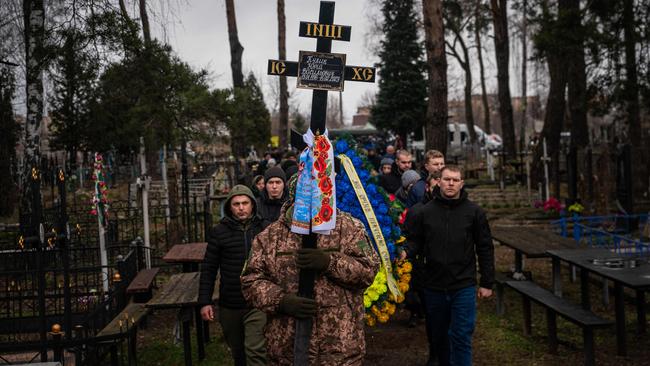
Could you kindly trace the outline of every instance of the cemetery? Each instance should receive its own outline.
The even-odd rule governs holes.
[[[644,0],[605,4],[580,1],[512,1],[367,0],[361,15],[357,4],[331,1],[222,1],[205,33],[219,42],[219,55],[197,68],[187,47],[198,34],[179,42],[165,27],[177,21],[193,27],[203,2],[183,5],[128,0],[76,1],[12,0],[0,6],[2,36],[9,41],[0,50],[0,364],[13,365],[397,365],[514,365],[524,364],[646,365],[650,356],[646,293],[650,288],[650,128],[648,55],[650,2]],[[273,23],[273,32],[254,31]]]

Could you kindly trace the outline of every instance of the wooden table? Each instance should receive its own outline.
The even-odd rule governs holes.
[[[547,250],[566,249],[575,249],[577,246],[574,240],[557,235],[551,232],[535,228],[517,227],[493,227],[491,231],[493,239],[504,245],[514,249],[515,253],[515,273],[521,273],[523,269],[523,255],[529,258],[548,258]]]
[[[205,340],[204,323],[200,316],[198,305],[198,292],[199,288],[200,272],[190,272],[172,275],[168,282],[162,288],[146,305],[150,309],[166,309],[175,308],[179,309],[178,317],[182,324],[182,335],[184,348],[185,366],[192,366],[191,349],[191,342],[190,329],[193,310],[196,317],[197,339],[197,344],[199,360],[203,360],[205,357],[204,339]],[[213,293],[213,301],[218,293],[218,288]]]
[[[564,261],[581,269],[581,300],[583,308],[590,310],[591,306],[589,295],[589,273],[592,272],[614,282],[615,300],[616,331],[618,354],[622,356],[627,355],[624,304],[624,286],[636,290],[637,319],[639,332],[644,334],[646,326],[645,297],[645,291],[650,289],[650,262],[648,258],[637,258],[630,256],[622,256],[607,249],[593,248],[575,250],[549,250],[548,253],[553,261],[553,290],[556,295],[561,296],[560,261]],[[627,260],[636,259],[640,261],[638,266],[634,268],[611,268],[602,264],[597,264],[594,260],[602,261],[606,259],[614,260],[619,259]]]
[[[163,261],[170,263],[179,263],[183,265],[183,272],[189,272],[198,271],[198,266],[204,259],[207,247],[207,242],[198,242],[196,243],[175,244],[163,257]]]

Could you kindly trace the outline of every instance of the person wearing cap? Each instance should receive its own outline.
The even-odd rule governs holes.
[[[407,199],[410,191],[415,183],[420,179],[419,173],[414,170],[406,170],[401,176],[401,186],[394,195],[403,203],[406,204]]]
[[[257,206],[259,215],[268,223],[276,221],[280,214],[281,207],[287,199],[287,193],[285,188],[286,178],[285,172],[278,166],[274,166],[266,171],[264,176],[265,186],[257,200]]]
[[[220,272],[218,315],[225,339],[231,351],[235,366],[266,365],[266,345],[263,330],[266,323],[266,315],[248,304],[242,295],[240,279],[240,275],[250,252],[253,239],[263,228],[263,221],[257,214],[255,197],[250,189],[243,185],[235,185],[225,201],[224,216],[219,223],[210,230],[207,240],[208,244],[205,258],[201,266],[198,302],[201,306],[200,313],[204,321],[215,321],[215,309],[212,300],[216,276]]]
[[[337,210],[335,228],[327,235],[317,235],[316,248],[302,248],[302,236],[291,231],[297,175],[289,181],[289,199],[283,207],[280,219],[271,224],[254,239],[252,252],[241,275],[242,291],[246,299],[254,306],[267,313],[268,321],[265,331],[267,343],[267,360],[269,366],[294,364],[294,338],[297,319],[313,318],[313,327],[309,344],[309,365],[333,365],[362,366],[365,354],[364,313],[363,294],[365,289],[372,284],[380,264],[379,258],[371,245],[364,226],[359,220],[346,213]],[[308,269],[316,272],[313,289],[314,299],[298,296],[300,269]]]

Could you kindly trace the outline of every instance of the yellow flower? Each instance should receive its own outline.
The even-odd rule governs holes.
[[[402,293],[406,293],[409,289],[409,287],[408,283],[400,282],[398,284],[399,289]]]
[[[401,295],[397,296],[397,297],[395,302],[399,304],[400,303],[402,303],[405,299],[405,297]]]
[[[394,304],[388,304],[388,308],[386,309],[386,313],[389,315],[393,315],[395,312],[396,308]]]
[[[364,295],[364,307],[367,308],[371,306],[372,302],[372,301],[368,296]]]
[[[401,268],[404,273],[410,273],[412,270],[412,264],[410,262],[406,261],[405,261]]]
[[[389,317],[387,314],[382,313],[377,317],[379,322],[382,323],[386,323],[388,321]]]
[[[368,326],[372,327],[376,325],[376,321],[375,317],[369,314],[366,314],[365,319]]]
[[[407,273],[405,274],[403,274],[400,279],[401,282],[408,283],[411,281],[411,275]]]
[[[403,236],[399,236],[401,237],[398,240],[397,239],[395,243],[398,244],[404,243],[403,242],[407,239]]]
[[[378,317],[381,313],[380,309],[375,305],[372,305],[371,310],[372,314],[373,314]]]

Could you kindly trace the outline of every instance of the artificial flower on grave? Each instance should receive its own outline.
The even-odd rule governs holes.
[[[556,215],[560,215],[564,213],[563,211],[564,209],[564,205],[560,203],[560,201],[554,197],[551,197],[543,203],[543,209],[547,214]]]
[[[95,153],[95,157],[94,168],[92,178],[94,180],[95,184],[94,192],[91,201],[92,206],[90,212],[91,214],[99,217],[100,223],[102,226],[106,226],[108,221],[109,207],[109,203],[108,190],[104,173],[103,158],[100,153]]]
[[[409,290],[412,267],[409,261],[395,261],[396,255],[396,244],[404,241],[399,224],[404,211],[404,207],[401,202],[385,192],[378,184],[378,177],[373,175],[374,168],[350,137],[338,138],[334,144],[335,155],[344,154],[351,160],[372,207],[386,244],[392,265],[392,273],[402,294],[395,296],[388,289],[385,266],[381,268],[370,287],[364,292],[365,322],[370,326],[374,326],[377,322],[386,323],[395,312],[396,304],[404,302],[404,293]],[[337,206],[341,211],[346,212],[358,219],[363,223],[375,249],[377,249],[366,218],[349,178],[343,168],[336,176],[337,196]]]
[[[584,206],[583,206],[579,203],[575,202],[577,203],[574,203],[567,208],[567,211],[573,214],[579,214],[584,210]]]

